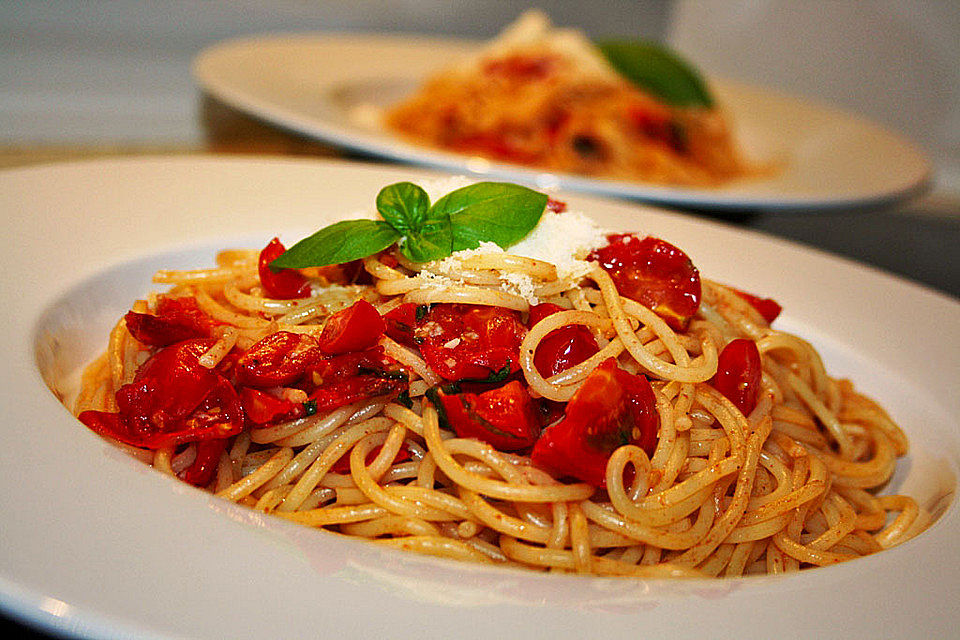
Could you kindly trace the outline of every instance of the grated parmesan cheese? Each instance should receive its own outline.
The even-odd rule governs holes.
[[[584,259],[593,249],[605,245],[607,231],[598,226],[586,215],[573,211],[556,212],[547,210],[543,214],[537,227],[520,242],[505,251],[493,242],[483,242],[475,249],[459,251],[446,258],[424,265],[420,275],[432,286],[441,287],[462,283],[463,261],[472,256],[484,254],[503,253],[531,258],[551,263],[556,266],[559,278],[580,279],[589,271],[590,266]],[[540,303],[534,293],[536,284],[529,275],[518,273],[503,273],[499,276],[502,290],[521,297],[531,304]],[[437,191],[444,193],[443,189],[451,190],[470,182],[445,182]]]

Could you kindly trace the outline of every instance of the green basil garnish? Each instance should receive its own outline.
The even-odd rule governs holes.
[[[365,220],[350,220],[339,222],[324,228],[292,246],[270,263],[270,268],[299,268],[311,266],[323,266],[348,262],[369,256],[385,249],[397,242],[403,236],[395,228],[383,221]]]
[[[458,189],[444,196],[431,206],[428,195],[421,187],[407,181],[386,186],[377,196],[376,205],[383,220],[352,220],[335,223],[298,242],[270,264],[273,269],[316,267],[343,263],[373,255],[395,244],[406,258],[416,262],[425,262],[444,258],[456,251],[476,248],[482,242],[493,242],[502,248],[507,248],[523,239],[539,222],[547,201],[546,195],[516,184],[507,183],[481,182]]]
[[[433,208],[449,215],[453,242],[453,251],[476,248],[482,241],[493,242],[505,249],[523,239],[538,223],[547,201],[546,195],[509,183],[484,182],[454,191],[439,199]]]
[[[595,43],[598,48],[617,71],[635,85],[645,90],[669,104],[681,107],[702,107],[709,108],[714,105],[714,100],[703,78],[695,68],[672,51],[656,43],[645,41],[603,40]]]

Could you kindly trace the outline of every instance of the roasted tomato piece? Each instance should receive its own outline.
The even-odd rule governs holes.
[[[732,289],[735,293],[748,302],[758,311],[768,324],[773,322],[780,314],[782,310],[781,305],[774,300],[769,298],[764,298],[736,289]]]
[[[301,378],[309,368],[321,360],[323,356],[317,340],[308,335],[282,331],[269,335],[257,342],[238,358],[234,370],[238,384],[245,386],[262,387],[287,386]]]
[[[325,324],[318,341],[320,350],[327,355],[332,355],[365,350],[375,345],[386,329],[384,320],[374,306],[364,299],[360,299],[352,305],[333,314]]]
[[[156,314],[144,314],[131,311],[125,315],[125,323],[132,336],[144,345],[163,347],[194,338],[207,338],[211,336],[213,328],[220,324],[201,310],[193,297],[175,297],[161,296],[157,304]]]
[[[302,385],[309,393],[308,407],[314,411],[329,411],[358,401],[380,396],[395,397],[407,390],[409,385],[407,374],[396,369],[396,362],[386,356],[379,345],[364,351],[354,352],[324,358],[313,365]]]
[[[193,463],[180,473],[180,478],[186,482],[195,486],[205,486],[211,481],[218,465],[220,457],[227,445],[227,440],[222,439],[207,440],[196,443],[196,457]]]
[[[744,415],[748,415],[756,406],[760,387],[762,372],[762,363],[760,354],[755,342],[748,339],[735,339],[728,343],[719,354],[717,372],[709,383],[734,404]]]
[[[239,393],[244,412],[250,422],[259,425],[302,417],[306,412],[302,403],[296,403],[250,387],[243,387]]]
[[[152,449],[203,440],[225,438],[239,433],[243,429],[244,419],[241,403],[233,386],[223,376],[201,365],[198,358],[216,341],[210,340],[191,340],[162,349],[142,366],[132,382],[120,388],[116,395],[119,412],[86,411],[80,414],[79,419],[96,432],[134,446]]]
[[[377,397],[383,397],[394,398],[408,389],[409,384],[407,375],[399,371],[373,371],[349,377],[317,387],[309,396],[308,404],[317,412],[326,412],[352,403]]]
[[[534,357],[534,365],[542,377],[548,378],[582,362],[599,351],[595,337],[589,329],[582,325],[567,325],[552,331],[539,342]],[[544,303],[531,307],[528,324],[531,328],[545,317],[563,310],[563,308],[551,303]]]
[[[481,380],[506,369],[511,373],[519,370],[519,346],[526,332],[517,312],[497,307],[477,306],[454,304],[439,304],[431,306],[425,317],[418,323],[414,340],[430,368],[445,379],[453,381],[467,379]]]
[[[409,347],[416,347],[415,336],[415,331],[417,327],[426,316],[429,310],[429,305],[419,305],[412,303],[403,303],[387,312],[383,317],[385,324],[385,332],[392,340]]]
[[[609,273],[620,294],[641,303],[659,315],[675,330],[683,330],[699,307],[701,296],[701,285],[699,273],[688,256],[678,248],[660,239],[650,236],[643,238],[633,234],[615,234],[607,237],[608,245],[594,251],[588,256],[588,260],[597,261],[603,269]]]
[[[261,285],[269,297],[277,299],[291,299],[308,297],[311,292],[309,282],[300,272],[294,269],[286,268],[275,270],[268,265],[285,252],[285,248],[275,236],[259,254],[258,269]]]
[[[654,394],[648,380],[642,376],[631,374],[619,368],[613,358],[605,361],[589,376],[567,405],[563,420],[546,428],[534,446],[531,457],[534,464],[561,477],[568,476],[577,478],[596,487],[605,486],[605,473],[607,461],[614,450],[625,444],[635,444],[651,454],[656,446],[659,421]]]
[[[535,443],[540,433],[540,418],[528,392],[519,381],[512,381],[502,387],[477,394],[467,393],[448,395],[441,393],[431,393],[431,399],[435,405],[439,402],[444,419],[459,437],[479,439],[502,451],[515,451],[527,449]]]

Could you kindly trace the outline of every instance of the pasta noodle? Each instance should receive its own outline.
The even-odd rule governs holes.
[[[385,126],[416,142],[468,154],[556,171],[649,182],[712,186],[759,171],[741,158],[724,114],[717,107],[669,105],[628,82],[608,65],[595,47],[578,32],[551,29],[549,22],[540,12],[532,11],[525,14],[474,57],[438,72],[410,96],[384,113]]]
[[[610,358],[624,372],[650,379],[657,433],[651,449],[631,441],[611,450],[600,484],[548,472],[532,462],[529,449],[510,452],[452,430],[428,395],[446,382],[417,349],[382,334],[376,343],[404,375],[404,391],[360,398],[327,411],[268,420],[229,436],[212,461],[212,475],[200,485],[222,498],[298,523],[430,555],[498,565],[602,575],[662,577],[721,576],[787,572],[844,561],[894,546],[912,536],[921,517],[917,504],[907,496],[874,494],[888,481],[908,441],[879,405],[856,392],[850,383],[828,377],[820,357],[806,341],[772,328],[757,309],[726,285],[703,280],[703,300],[686,328],[678,330],[650,308],[621,294],[610,274],[594,261],[581,279],[561,279],[554,265],[495,252],[464,263],[476,283],[439,284],[391,249],[363,260],[370,284],[335,283],[306,269],[312,287],[307,297],[283,301],[267,297],[250,253],[224,252],[211,270],[158,273],[155,280],[171,289],[133,306],[143,314],[159,314],[164,301],[194,300],[199,316],[214,319],[197,361],[208,371],[229,367],[234,357],[273,335],[322,337],[328,318],[362,298],[386,314],[409,302],[419,305],[450,303],[514,309],[521,319],[531,312],[530,302],[499,287],[503,274],[521,273],[532,280],[542,300],[560,308],[527,331],[519,343],[518,378],[537,402],[569,403]],[[117,412],[119,392],[160,349],[137,341],[126,318],[111,331],[107,351],[86,370],[75,411]],[[746,415],[714,383],[725,347],[740,338],[754,341],[763,360],[756,405]],[[539,372],[535,354],[558,329],[580,328],[597,341],[597,353],[553,376]],[[122,445],[164,473],[185,477],[208,454],[205,441],[195,439],[150,450]],[[302,406],[308,392],[282,383],[268,390],[274,400]]]

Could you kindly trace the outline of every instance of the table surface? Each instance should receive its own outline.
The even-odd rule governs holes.
[[[960,198],[934,190],[911,201],[879,210],[840,210],[813,214],[803,213],[726,212],[722,214],[700,211],[684,211],[690,215],[708,217],[788,239],[869,264],[960,299],[960,262],[957,258],[960,245]],[[199,142],[101,145],[30,144],[0,145],[0,169],[78,159],[156,154],[230,154],[340,158],[375,160],[346,154],[335,147],[270,126],[209,97],[202,97],[198,109],[204,137]],[[19,637],[27,639],[55,637],[26,626],[0,611],[0,630],[18,631]]]

